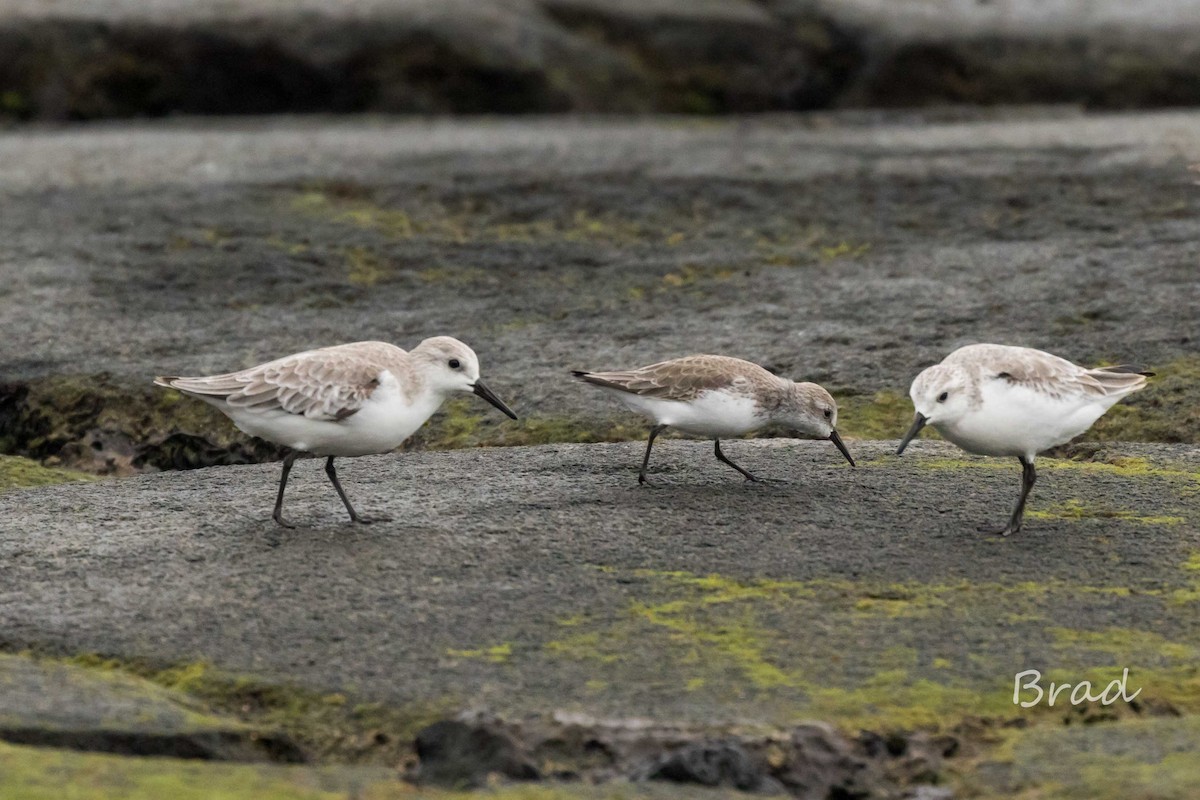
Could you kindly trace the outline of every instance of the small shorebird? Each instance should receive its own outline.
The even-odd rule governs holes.
[[[618,397],[632,410],[654,420],[638,477],[639,483],[647,483],[646,471],[654,439],[668,426],[691,434],[715,439],[715,458],[739,471],[748,481],[758,481],[757,477],[728,459],[721,451],[719,438],[743,435],[776,422],[791,428],[806,438],[829,439],[853,466],[854,460],[836,431],[837,409],[835,401],[825,389],[815,383],[798,383],[776,376],[759,366],[736,358],[712,355],[695,355],[657,363],[630,370],[606,372],[572,371],[577,378],[605,389]]]
[[[1021,530],[1025,503],[1036,479],[1034,463],[1037,454],[1082,434],[1118,400],[1143,388],[1150,374],[1128,366],[1087,369],[1054,355],[1031,348],[989,344],[964,346],[919,374],[909,390],[916,411],[914,421],[899,445],[898,456],[926,424],[931,425],[945,438],[972,454],[1017,457],[1022,466],[1022,489],[1008,525],[998,533],[1005,536]]]
[[[157,377],[154,382],[209,403],[228,416],[241,431],[292,449],[284,459],[273,519],[283,527],[295,527],[282,517],[284,492],[292,465],[302,452],[327,457],[326,473],[354,522],[370,523],[357,514],[339,483],[334,466],[334,457],[385,453],[398,446],[428,420],[448,396],[456,392],[473,392],[515,420],[516,415],[479,378],[478,356],[463,342],[445,336],[426,339],[410,352],[387,343],[370,341],[345,344],[299,353],[233,373],[202,377]]]

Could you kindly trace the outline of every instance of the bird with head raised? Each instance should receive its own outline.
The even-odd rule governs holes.
[[[915,409],[914,421],[896,451],[899,456],[924,426],[931,425],[945,438],[971,454],[1017,457],[1022,466],[1022,488],[1008,525],[998,532],[1004,536],[1021,530],[1026,500],[1036,480],[1035,459],[1039,453],[1079,436],[1120,399],[1143,388],[1150,373],[1128,366],[1087,369],[1057,356],[1031,348],[989,344],[963,346],[918,375],[909,390]]]
[[[745,435],[771,424],[780,424],[806,438],[829,439],[853,467],[854,461],[837,432],[837,404],[829,393],[816,383],[798,383],[776,376],[754,363],[730,357],[713,355],[694,355],[627,370],[604,372],[573,371],[577,378],[602,388],[619,398],[628,408],[654,421],[639,474],[639,483],[647,483],[646,471],[655,438],[668,427],[714,440],[715,458],[738,471],[748,481],[759,479],[726,457],[720,447],[720,438]]]
[[[440,336],[424,340],[410,352],[384,342],[371,341],[351,343],[302,352],[236,372],[200,377],[157,377],[155,383],[207,402],[229,417],[241,431],[291,449],[283,464],[273,517],[281,526],[295,527],[282,517],[284,492],[292,465],[302,452],[326,457],[326,473],[354,522],[367,523],[354,509],[337,479],[334,458],[384,453],[397,447],[427,421],[449,396],[462,392],[475,393],[515,420],[516,415],[480,379],[479,359],[471,348],[455,338]]]

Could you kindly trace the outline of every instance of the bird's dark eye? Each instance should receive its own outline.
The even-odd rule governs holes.
[[[448,364],[451,369],[459,369],[461,365],[460,360],[453,358],[449,360]]]
[[[941,403],[946,401],[948,397],[948,392],[943,391],[937,398],[937,402]]]
[[[830,419],[832,416],[832,410],[828,408],[826,408],[823,412],[824,416],[826,419]]]

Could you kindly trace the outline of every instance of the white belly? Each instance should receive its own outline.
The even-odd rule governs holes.
[[[757,404],[748,395],[718,391],[706,391],[690,401],[677,401],[641,396],[615,390],[610,390],[616,395],[632,410],[653,420],[658,424],[669,426],[690,434],[711,438],[740,436],[763,427],[768,421],[759,411]]]
[[[410,405],[396,388],[382,385],[356,413],[338,421],[319,420],[278,410],[256,412],[225,406],[221,408],[243,432],[290,448],[323,456],[357,456],[389,452],[397,447],[425,423],[440,405],[440,398],[422,397]]]
[[[980,455],[1033,457],[1038,453],[1071,440],[1086,431],[1118,398],[1067,397],[1055,398],[1030,389],[994,382],[985,390],[980,408],[949,424],[933,423],[940,434],[966,451]]]

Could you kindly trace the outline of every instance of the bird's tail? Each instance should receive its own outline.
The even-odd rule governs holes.
[[[198,377],[159,376],[154,379],[154,385],[175,389],[189,395],[203,398],[208,397],[224,398],[244,388],[244,384],[237,381],[226,375]]]
[[[1130,365],[1119,365],[1110,367],[1095,368],[1087,371],[1087,375],[1102,387],[1106,395],[1120,397],[1137,391],[1145,387],[1148,377],[1152,377],[1155,373],[1143,370],[1140,366]]]

